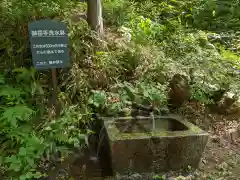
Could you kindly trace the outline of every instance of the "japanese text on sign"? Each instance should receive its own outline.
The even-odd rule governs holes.
[[[63,30],[35,30],[31,31],[31,33],[32,37],[36,37],[49,36],[65,36],[66,34],[67,33]]]
[[[64,62],[61,60],[57,60],[53,61],[46,62],[46,61],[41,62],[37,62],[37,64],[42,65],[51,64],[49,65],[56,64],[61,64]]]
[[[58,54],[63,53],[64,53],[64,50],[45,50],[43,51],[37,51],[37,54],[55,54],[60,53]]]
[[[33,44],[33,48],[54,48],[65,47],[66,49],[67,45],[68,44]]]

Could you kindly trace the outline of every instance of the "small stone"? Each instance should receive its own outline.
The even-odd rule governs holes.
[[[200,173],[196,171],[195,173],[194,171],[194,176],[197,177],[201,176],[200,175]]]
[[[141,175],[139,173],[135,173],[130,176],[133,178],[141,178]]]
[[[224,178],[222,177],[217,179],[215,180],[224,180]]]
[[[88,159],[96,164],[98,163],[98,159],[97,156],[90,155],[92,156],[88,157],[90,158]]]
[[[213,136],[211,136],[211,141],[215,143],[219,143],[219,137],[215,135]]]
[[[225,136],[228,141],[232,143],[235,143],[239,136],[238,130],[236,129],[230,129],[226,132]]]
[[[219,140],[220,145],[222,146],[226,146],[228,142],[222,137],[220,137]]]
[[[225,162],[222,163],[223,168],[227,168],[228,166],[229,165]]]
[[[204,158],[202,161],[203,164],[206,164],[207,162]]]
[[[129,180],[135,180],[142,179],[142,175],[138,173],[134,173],[129,176]],[[124,179],[124,178],[123,177],[123,179]]]
[[[193,176],[191,175],[188,176],[184,179],[188,180],[192,180],[193,178]]]

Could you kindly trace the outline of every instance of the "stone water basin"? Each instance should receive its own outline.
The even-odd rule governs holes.
[[[154,118],[154,122],[151,117],[137,117],[139,126],[134,125],[127,128],[133,119],[132,117],[118,118],[119,119],[108,118],[104,119],[104,124],[108,138],[108,141],[110,149],[110,156],[113,173],[126,173],[130,172],[147,173],[153,172],[157,173],[164,172],[171,170],[177,170],[186,168],[190,166],[193,168],[197,168],[208,139],[208,134],[188,121],[176,116],[159,116]],[[155,129],[152,131],[153,124],[155,121]]]

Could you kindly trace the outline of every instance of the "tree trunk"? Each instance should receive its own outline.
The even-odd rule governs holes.
[[[96,31],[98,38],[102,39],[103,35],[103,26],[102,11],[101,0],[88,0],[87,17],[88,23],[93,30]]]

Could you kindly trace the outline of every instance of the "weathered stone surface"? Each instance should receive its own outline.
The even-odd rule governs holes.
[[[179,74],[175,74],[170,82],[170,90],[168,95],[169,99],[168,102],[170,110],[171,109],[175,109],[181,107],[182,104],[190,98],[191,94],[190,88],[188,82],[187,77]]]
[[[160,119],[156,117],[155,121],[156,127],[155,131],[146,133],[133,131],[133,133],[123,133],[115,126],[114,121],[105,121],[105,125],[109,139],[111,152],[112,164],[114,172],[124,173],[128,173],[129,171],[143,173],[153,172],[157,173],[172,170],[177,170],[183,168],[187,168],[189,165],[195,169],[198,165],[208,139],[208,134],[187,121],[176,118],[167,119],[167,117]],[[187,129],[183,129],[179,124],[185,127]],[[156,123],[161,121],[166,121],[163,123]],[[175,123],[179,126],[174,127]],[[159,126],[164,125],[164,128]]]

